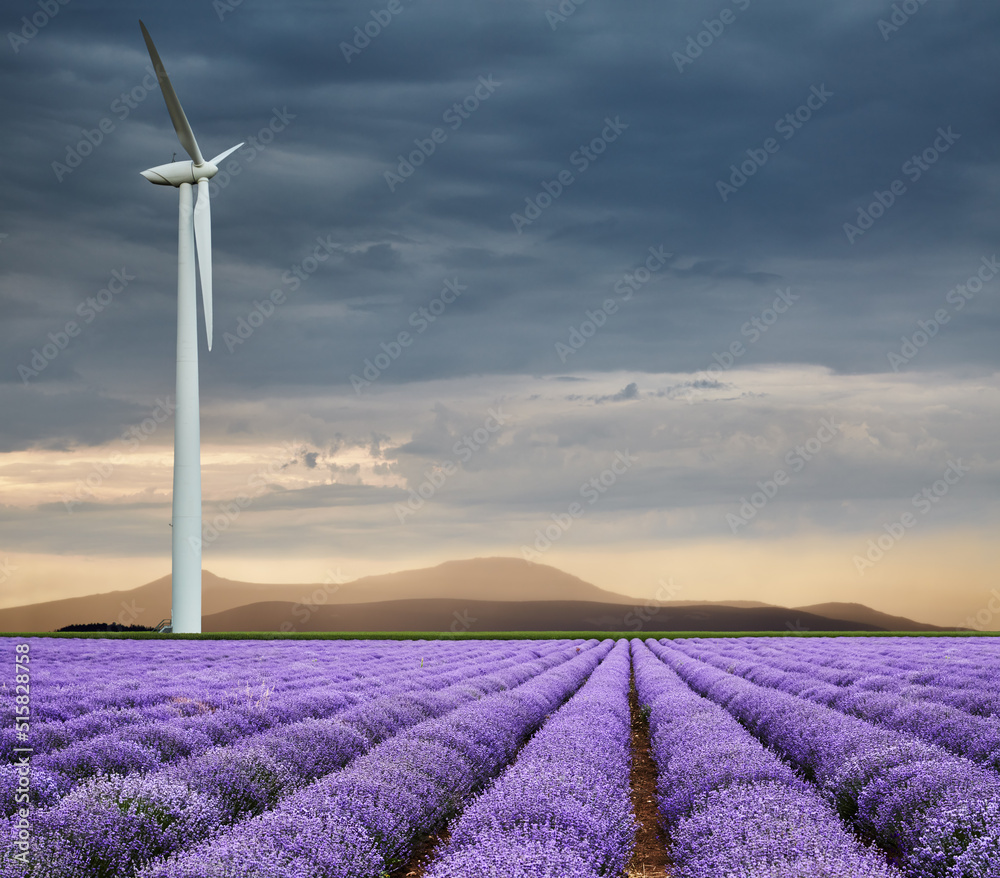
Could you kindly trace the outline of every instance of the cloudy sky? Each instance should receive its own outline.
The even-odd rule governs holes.
[[[0,205],[0,606],[137,585],[169,572],[176,279],[176,191],[148,184],[138,173],[180,154],[136,21],[147,24],[206,156],[246,140],[214,180],[215,341],[201,352],[205,568],[234,579],[299,582],[359,576],[484,555],[528,557],[636,597],[695,599],[747,598],[799,605],[831,600],[858,601],[925,620],[995,627],[1000,408],[997,385],[1000,203],[1000,10],[984,3],[752,0],[679,4],[577,0],[286,2],[223,0],[163,4],[71,0],[51,15],[36,1],[4,5],[0,53],[3,195]]]

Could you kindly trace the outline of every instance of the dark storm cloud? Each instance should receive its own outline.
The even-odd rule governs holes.
[[[50,450],[66,450],[79,445],[97,445],[118,438],[128,425],[140,422],[149,415],[149,409],[108,397],[88,388],[80,388],[73,391],[26,388],[7,385],[0,387],[0,409],[8,414],[0,420],[0,452],[14,451],[35,445]]]
[[[341,46],[370,20],[371,3],[211,4],[91,3],[75,0],[25,44],[1,53],[4,193],[0,214],[2,377],[19,415],[6,446],[89,443],[115,435],[108,420],[133,422],[172,381],[177,195],[140,179],[138,171],[181,153],[158,92],[143,85],[148,61],[135,19],[146,20],[206,155],[251,138],[215,192],[216,340],[202,367],[204,399],[248,396],[265,387],[343,386],[403,330],[414,333],[414,344],[377,380],[393,384],[476,374],[543,374],[577,369],[703,372],[784,286],[802,295],[797,305],[745,353],[741,365],[803,361],[851,373],[886,371],[888,352],[992,254],[998,230],[996,42],[1000,9],[928,3],[885,40],[877,22],[893,13],[889,2],[846,2],[819,8],[784,0],[685,5],[585,3],[564,21],[545,17],[557,5],[542,2],[410,4],[348,62]],[[996,281],[959,315],[912,369],[995,366]],[[16,368],[123,265],[138,277],[132,288],[26,387]],[[658,245],[675,254],[667,270],[642,287],[570,361],[561,362],[554,349]],[[842,227],[898,178],[907,190],[851,244]],[[468,289],[419,335],[411,319],[452,277]],[[275,289],[283,295],[248,338],[227,347],[225,341]],[[903,164],[940,142],[939,128],[960,135],[913,181]],[[695,55],[700,33],[728,7],[735,18],[679,71],[676,52]],[[389,181],[438,128],[446,138],[402,181]],[[4,34],[38,8],[21,0],[4,10]],[[768,159],[739,185],[732,169],[764,153]],[[533,201],[539,214],[518,233],[510,214],[525,214]],[[77,146],[104,121],[107,130],[92,151]],[[53,393],[74,394],[73,405],[53,404]],[[573,176],[553,197],[561,171]],[[719,180],[734,187],[723,201]]]
[[[619,391],[615,393],[596,396],[584,396],[573,394],[566,397],[566,401],[587,401],[596,404],[600,404],[610,402],[622,402],[637,399],[640,395],[637,383],[631,382]]]

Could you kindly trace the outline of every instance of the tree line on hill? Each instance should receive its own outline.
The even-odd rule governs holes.
[[[156,628],[132,624],[128,625],[123,625],[119,623],[79,623],[69,625],[56,629],[57,632],[153,632],[157,630]]]

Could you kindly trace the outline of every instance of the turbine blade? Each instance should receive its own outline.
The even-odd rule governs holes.
[[[209,181],[203,178],[198,181],[198,196],[194,211],[194,230],[205,317],[208,349],[211,352],[213,335],[212,261],[211,216],[209,193]]]
[[[210,164],[214,165],[218,168],[218,164],[238,149],[244,145],[244,141],[221,153],[210,160]]]
[[[175,92],[149,33],[145,26],[140,19],[140,27],[170,116],[176,133],[182,146],[197,166],[204,164],[204,159],[194,136],[193,132]]]

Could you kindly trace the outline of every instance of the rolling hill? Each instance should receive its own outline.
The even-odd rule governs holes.
[[[858,603],[830,602],[795,608],[801,611],[828,617],[842,619],[852,622],[868,624],[887,630],[928,631],[943,630],[936,626],[911,620],[907,618],[884,613]]]
[[[512,558],[483,558],[448,562],[435,567],[362,578],[348,583],[270,584],[236,582],[203,572],[203,627],[204,631],[297,630],[301,631],[602,630],[911,630],[946,630],[854,604],[833,603],[790,609],[749,600],[720,602],[670,601],[648,607],[626,596],[596,586],[553,567]],[[170,615],[170,576],[166,576],[136,588],[0,609],[0,631],[50,631],[75,623],[108,622],[154,626]]]
[[[849,622],[780,607],[756,607],[746,608],[704,604],[679,607],[642,608],[631,605],[586,601],[537,600],[532,602],[435,599],[406,599],[393,601],[318,606],[313,608],[281,602],[256,603],[203,617],[203,631],[213,631],[413,631],[460,632],[493,631],[645,631],[662,630],[693,631],[784,631],[885,630],[862,622]]]
[[[361,578],[348,583],[278,584],[246,583],[225,579],[205,570],[203,574],[203,612],[205,616],[257,602],[324,603],[361,603],[420,598],[463,599],[470,596],[507,601],[574,600],[614,603],[626,600],[622,595],[607,591],[551,566],[535,564],[517,558],[489,558],[446,562],[436,567]],[[112,622],[127,619],[126,623],[153,626],[171,615],[171,579],[169,575],[136,588],[0,609],[0,631],[46,631],[75,623],[97,621]]]

